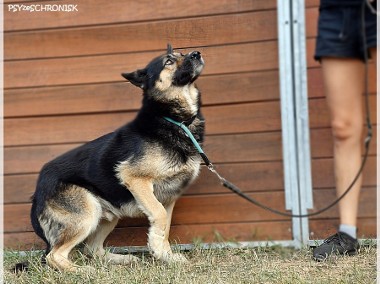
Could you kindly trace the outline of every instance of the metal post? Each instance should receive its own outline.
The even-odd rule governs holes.
[[[305,9],[304,0],[296,0],[292,2],[293,4],[293,26],[294,66],[294,83],[295,93],[294,91],[296,110],[296,126],[298,153],[298,169],[300,212],[302,214],[306,214],[308,209],[313,207],[311,173],[311,167],[309,131],[309,123],[307,83],[307,65],[306,54]],[[309,233],[308,218],[301,219],[302,243],[307,245],[309,238]]]
[[[308,111],[307,81],[306,62],[304,4],[304,0],[277,0],[278,16],[279,67],[282,128],[283,154],[286,208],[294,214],[302,214],[307,213],[307,208],[312,208],[312,195],[311,176]],[[308,226],[308,218],[293,218],[292,222],[294,247],[300,247],[308,242],[309,233]]]

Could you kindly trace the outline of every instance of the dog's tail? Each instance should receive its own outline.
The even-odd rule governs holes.
[[[26,262],[21,262],[17,263],[11,268],[11,272],[18,274],[19,273],[24,272],[28,272],[29,268],[29,261],[24,261]],[[46,265],[46,259],[47,251],[45,251],[45,252],[41,258],[41,264]]]

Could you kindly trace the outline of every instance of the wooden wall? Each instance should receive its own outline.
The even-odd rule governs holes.
[[[41,242],[34,234],[29,220],[30,202],[38,173],[42,165],[59,154],[110,131],[133,118],[141,103],[140,91],[122,78],[119,73],[144,67],[151,58],[163,52],[167,42],[184,51],[197,49],[202,52],[207,64],[198,84],[203,96],[203,111],[207,121],[206,151],[221,173],[242,188],[251,196],[277,209],[284,210],[283,174],[278,67],[276,0],[226,1],[159,1],[160,5],[152,5],[152,1],[92,1],[76,0],[78,12],[66,13],[60,12],[9,12],[7,5],[15,0],[4,3],[5,29],[4,39],[5,131],[5,166],[4,193],[5,247],[25,249],[41,246]],[[197,181],[178,202],[174,212],[171,239],[181,243],[196,241],[220,241],[220,236],[227,240],[249,241],[260,240],[292,240],[290,219],[274,215],[256,207],[220,187],[217,180],[204,168]],[[313,163],[313,185],[315,189],[315,206],[320,208],[334,197],[333,183],[331,138],[321,81],[319,65],[312,58],[314,47],[318,0],[307,0],[307,33],[311,136]],[[376,142],[373,142],[366,172],[360,212],[360,232],[367,236],[375,235]],[[124,219],[107,240],[108,245],[121,246],[146,244],[147,221],[143,219]],[[334,209],[310,221],[311,230],[323,232],[337,224],[337,210]],[[43,1],[44,4],[73,4],[69,0],[57,1]],[[373,117],[376,110],[372,103]]]

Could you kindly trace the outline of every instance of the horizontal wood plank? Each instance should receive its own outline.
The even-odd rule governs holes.
[[[321,127],[330,127],[330,115],[328,109],[326,100],[324,98],[320,99],[313,99],[309,100],[309,123],[310,127],[314,128]],[[370,112],[370,116],[372,123],[376,124],[377,104],[376,105],[377,96],[373,95],[370,95],[369,100]],[[363,96],[363,106],[365,103],[365,99]]]
[[[5,119],[4,124],[5,135],[4,136],[4,146],[35,145],[61,143],[74,143],[92,140],[106,133],[113,131],[121,126],[123,122],[131,121],[135,117],[136,113],[126,112],[120,112],[116,113],[109,113],[82,115],[41,117],[15,118]],[[250,103],[233,105],[213,106],[204,107],[203,112],[207,121],[206,133],[209,135],[224,134],[231,134],[252,132],[275,131],[281,130],[281,117],[279,101]],[[313,99],[309,101],[309,115],[310,127],[315,128],[326,127],[330,127],[330,120],[328,111],[325,100],[323,99]],[[376,120],[376,96],[370,96],[370,110],[372,122]]]
[[[325,95],[324,90],[324,86],[322,78],[322,70],[319,64],[319,66],[307,69],[307,74],[308,94],[309,98],[313,98],[324,97]],[[376,64],[369,64],[369,74],[368,72],[369,78],[369,84],[368,89],[370,94],[376,94],[377,92],[377,76],[376,78],[377,73]]]
[[[183,18],[231,13],[269,9],[274,9],[276,6],[276,0],[255,0],[243,1],[235,0],[209,1],[195,0],[190,4],[184,0],[179,1],[173,0],[152,3],[148,1],[120,0],[107,1],[105,0],[100,0],[89,2],[85,0],[78,0],[74,1],[66,0],[61,0],[57,1],[50,1],[44,2],[52,5],[57,4],[65,5],[70,4],[76,4],[78,11],[69,13],[42,13],[20,12],[16,13],[9,10],[8,6],[5,7],[4,14],[4,31],[26,30],[80,26],[112,24],[126,23],[156,20],[164,20],[176,18]],[[18,2],[18,0],[12,1],[13,2]]]
[[[336,233],[339,227],[340,221],[339,223],[339,218],[335,218],[331,219],[324,219],[310,220],[309,225],[309,238],[313,240],[322,240]],[[358,229],[357,234],[359,239],[376,239],[377,233],[377,223],[376,218],[368,218],[362,217],[364,218],[358,218],[357,225]]]
[[[4,125],[5,132],[4,145],[7,146],[64,143],[72,143],[92,140],[106,133],[113,131],[121,126],[123,122],[131,121],[136,115],[135,113],[122,113],[100,114],[65,116],[65,117],[56,116],[50,117],[6,119]],[[281,124],[280,106],[278,100],[273,102],[241,104],[237,105],[213,106],[203,108],[203,112],[207,120],[207,134],[216,134],[239,133],[280,130]]]
[[[256,191],[264,191],[283,190],[283,164],[279,161],[271,162],[244,163],[230,164],[219,164],[215,166],[219,173],[245,191],[251,192]],[[4,178],[4,204],[17,203],[28,203],[34,191],[38,174],[22,174],[20,175],[6,175]],[[312,180],[314,189],[327,188],[333,188],[335,183],[333,171],[333,162],[331,158],[326,159],[316,159],[312,160]],[[198,179],[190,187],[184,195],[197,195],[208,194],[227,193],[226,189],[221,186],[215,176],[210,172],[203,168]],[[364,170],[363,186],[376,186],[376,157],[368,157],[367,165]]]
[[[213,224],[187,225],[172,226],[170,232],[170,242],[177,244],[189,244],[200,241],[205,242],[220,242],[223,240],[232,241],[279,240],[287,240],[291,239],[291,222],[277,222],[272,222],[247,223]],[[130,227],[126,228],[116,228],[105,241],[105,246],[111,246],[121,247],[130,246],[146,246],[147,240],[147,227]],[[43,242],[34,232],[21,232],[19,233],[6,233],[4,236],[4,247],[9,248],[23,250],[28,250],[34,248],[42,249],[46,247]],[[220,237],[224,237],[221,241]]]
[[[115,83],[39,88],[15,89],[5,90],[4,95],[4,113],[5,117],[39,116],[45,115],[71,114],[138,110],[141,106],[141,90],[126,82]],[[262,101],[279,99],[278,71],[260,71],[260,72],[233,74],[210,76],[202,76],[198,79],[197,84],[202,94],[202,101],[204,106],[220,104]]]
[[[4,88],[20,88],[42,86],[67,85],[89,83],[121,82],[120,73],[135,70],[143,67],[154,57],[163,52],[146,52],[144,53],[89,56],[70,58],[63,58],[5,62],[4,67]],[[204,75],[258,71],[278,69],[278,60],[277,41],[266,41],[261,42],[237,44],[225,46],[201,47],[197,49],[203,53],[206,63]],[[307,39],[307,61],[308,67],[319,67],[319,63],[313,59],[315,44],[315,39]]]
[[[252,222],[276,220],[288,220],[289,218],[276,215],[260,208],[248,202],[235,194],[231,193],[229,194],[224,194],[200,196],[184,196],[179,199],[175,207],[172,220],[172,225],[199,224],[210,224],[241,222]],[[17,232],[32,231],[29,215],[31,204],[14,204],[12,205],[4,205],[4,232],[8,233]],[[364,217],[369,218],[376,217],[376,186],[362,189],[360,197],[358,217]],[[284,204],[284,192],[258,192],[256,193],[248,193],[249,196],[266,205],[281,211],[285,211]],[[314,191],[314,209],[310,213],[325,207],[335,199],[335,190],[331,189]],[[148,224],[146,218],[127,218],[119,221],[117,227],[144,226]],[[339,216],[337,206],[317,216],[310,219],[335,218]],[[227,214],[221,214],[222,209]]]
[[[235,241],[246,241],[269,240],[286,240],[291,239],[291,225],[289,221],[278,222],[274,221],[265,222],[253,222],[218,224],[209,224],[189,225],[185,224],[178,226],[175,225],[171,227],[169,240],[173,243],[182,244],[190,244],[196,242],[212,242]],[[145,246],[147,242],[147,227],[141,230],[143,234],[136,234],[130,239],[129,227],[127,228],[116,228],[107,239],[106,242],[108,246],[126,246],[125,238],[128,238],[127,243],[135,243],[136,245]]]
[[[181,47],[220,45],[247,42],[273,40],[277,38],[277,31],[276,10],[265,11],[197,18],[192,18],[155,22],[151,22],[118,25],[76,28],[13,33],[4,33],[4,60],[62,57],[137,52],[162,50],[169,41],[174,48]]]
[[[126,82],[114,83],[38,88],[16,89],[4,90],[4,117],[40,116],[66,114],[76,114],[138,110],[141,105],[141,90]],[[258,71],[260,72],[207,76],[201,76],[197,83],[202,94],[202,101],[204,106],[220,104],[263,101],[279,99],[279,75],[277,71]],[[308,68],[308,92],[309,98],[320,98],[324,96],[321,68]],[[376,93],[376,66],[372,64],[369,73],[369,89],[370,93]]]
[[[282,154],[281,133],[277,132],[270,132],[266,133],[237,134],[233,135],[218,135],[206,137],[204,149],[210,158],[215,163],[238,162],[277,161],[282,160]],[[5,159],[4,166],[4,174],[38,173],[43,164],[57,156],[79,145],[80,144],[65,144],[63,145],[45,145],[37,146],[7,147],[3,150]],[[311,129],[311,152],[313,158],[332,157],[332,141],[330,129]],[[370,155],[376,154],[376,139],[370,145]],[[374,137],[376,137],[376,129],[374,129]]]
[[[243,241],[280,240],[292,240],[291,223],[287,221],[280,222],[239,223],[225,224],[211,224],[171,226],[170,239],[173,243],[182,244],[189,244],[200,241],[207,242],[221,242],[220,238],[216,237],[216,232],[227,240],[234,241],[239,240]],[[126,247],[127,246],[146,246],[146,227],[129,227],[127,228],[116,228],[110,235],[105,242],[106,246]],[[41,239],[33,232],[22,232],[18,233],[4,233],[4,247],[8,249],[24,250],[37,249],[44,249],[45,245]],[[339,218],[330,219],[312,220],[309,222],[311,239],[323,239],[335,233],[339,225]],[[376,238],[376,229],[377,225],[376,218],[358,218],[358,236],[363,239]]]
[[[193,18],[155,22],[145,22],[120,24],[96,27],[92,26],[88,27],[63,29],[22,32],[4,33],[4,56],[5,60],[71,56],[110,53],[145,51],[159,49],[169,41],[176,47],[187,46],[201,46],[273,39],[277,38],[277,14],[275,10],[264,11]],[[315,37],[317,30],[318,9],[314,7],[305,10],[307,20],[306,31],[307,37]],[[197,37],[195,31],[202,31],[202,36]],[[176,32],[175,37],[171,36],[174,29]],[[25,48],[31,45],[36,48]],[[26,40],[29,45],[23,44]],[[126,46],[125,42],[130,42]]]
[[[310,134],[311,154],[312,158],[333,157],[333,142],[330,128],[326,129],[319,129],[311,130]],[[377,145],[377,140],[373,138],[371,141],[369,148],[369,155],[372,155],[376,153]],[[377,129],[375,127],[373,130],[373,137],[376,137],[377,133]],[[366,133],[363,133],[363,149],[364,147],[364,140],[366,136]],[[363,152],[364,154],[364,149]]]
[[[215,167],[221,174],[226,176],[239,186],[250,192],[256,191],[273,190],[283,190],[282,166],[282,162],[262,162],[260,163],[251,163],[223,164],[215,165]],[[37,174],[25,175],[9,175],[4,177],[4,203],[25,203],[30,202],[30,197],[33,193],[35,189],[37,178]],[[228,192],[225,188],[221,187],[219,182],[212,173],[204,169],[201,172],[199,177],[194,184],[193,183],[184,195],[196,195],[222,193]]]
[[[359,199],[359,203],[358,216],[363,217],[376,217],[376,187],[363,187],[361,191]],[[309,213],[315,212],[329,205],[337,198],[335,189],[322,189],[313,192],[314,209],[310,210]],[[313,216],[309,219],[334,218],[339,217],[338,206],[336,205],[330,209],[316,216]]]
[[[132,71],[145,66],[153,58],[163,53],[163,51],[159,52],[150,52],[131,54],[123,54],[92,56],[69,58],[46,59],[23,61],[12,61],[4,63],[4,88],[13,88],[75,84],[109,82],[119,82],[123,81],[120,75],[123,72]],[[277,41],[265,41],[265,42],[249,43],[224,46],[205,47],[197,48],[204,56],[206,64],[203,74],[217,74],[269,70],[276,69],[278,65]]]
[[[102,0],[92,1],[91,4],[87,1],[83,0],[77,0],[73,2],[69,0],[61,0],[57,1],[46,1],[42,2],[52,5],[57,4],[78,4],[78,12],[72,13],[46,13],[42,16],[38,13],[23,12],[19,13],[11,12],[13,8],[5,5],[4,14],[4,31],[26,30],[69,27],[76,26],[107,24],[167,19],[230,13],[237,13],[247,11],[252,11],[276,8],[276,1],[272,0],[262,0],[240,1],[236,0],[228,1],[211,1],[206,3],[200,0],[194,0],[190,7],[186,1],[176,1],[172,0],[153,5],[147,4],[143,1],[123,0],[116,0],[110,1]],[[306,0],[305,7],[318,7],[320,0]],[[6,0],[3,2],[8,4],[33,2],[35,0]],[[310,18],[306,17],[307,21]]]
[[[175,207],[172,220],[172,225],[218,223],[245,222],[255,221],[276,220],[283,220],[288,218],[278,217],[260,208],[254,206],[237,196],[232,194],[219,194],[221,195],[191,196],[184,196],[178,200]],[[32,231],[30,220],[30,212],[31,204],[26,204],[4,205],[4,232],[15,232]],[[272,192],[268,193],[249,193],[250,196],[256,199],[280,210],[284,210],[284,196],[283,192]],[[117,227],[136,226],[143,226],[147,224],[147,218],[128,218],[120,221]],[[220,214],[221,210],[225,210],[225,208],[229,208],[229,214]]]
[[[333,165],[334,165],[332,158],[319,158],[317,159],[312,159],[312,185],[314,189],[323,189],[330,188],[335,186],[335,181]],[[377,183],[377,171],[376,156],[369,156],[367,160],[366,164],[363,170],[363,177],[362,186],[375,186]]]
[[[281,136],[279,132],[269,133],[242,134],[219,136],[211,136],[207,137],[204,149],[215,163],[226,162],[240,162],[257,161],[280,160],[282,155],[281,146]],[[5,164],[4,171],[6,174],[25,173],[35,173],[39,171],[43,164],[55,157],[79,145],[80,144],[66,144],[64,145],[52,145],[28,147],[8,147],[4,149]]]

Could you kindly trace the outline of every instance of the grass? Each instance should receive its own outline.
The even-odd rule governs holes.
[[[376,246],[370,245],[361,248],[359,255],[353,257],[345,256],[334,256],[324,262],[319,263],[311,260],[311,251],[306,249],[298,250],[280,247],[274,247],[242,249],[238,248],[208,249],[195,248],[185,254],[189,260],[189,264],[166,264],[155,260],[147,254],[138,254],[142,262],[126,266],[111,265],[95,259],[88,259],[76,252],[75,260],[77,264],[83,263],[96,267],[96,273],[62,273],[40,264],[41,255],[34,253],[27,253],[27,256],[21,256],[10,251],[5,251],[4,255],[5,283],[67,284],[74,283],[108,284],[126,283],[131,284],[136,283],[178,283],[182,284],[191,283],[197,284],[220,283],[234,284],[243,283],[335,283],[376,283]],[[14,264],[26,260],[30,261],[30,270],[17,275],[8,271]]]

